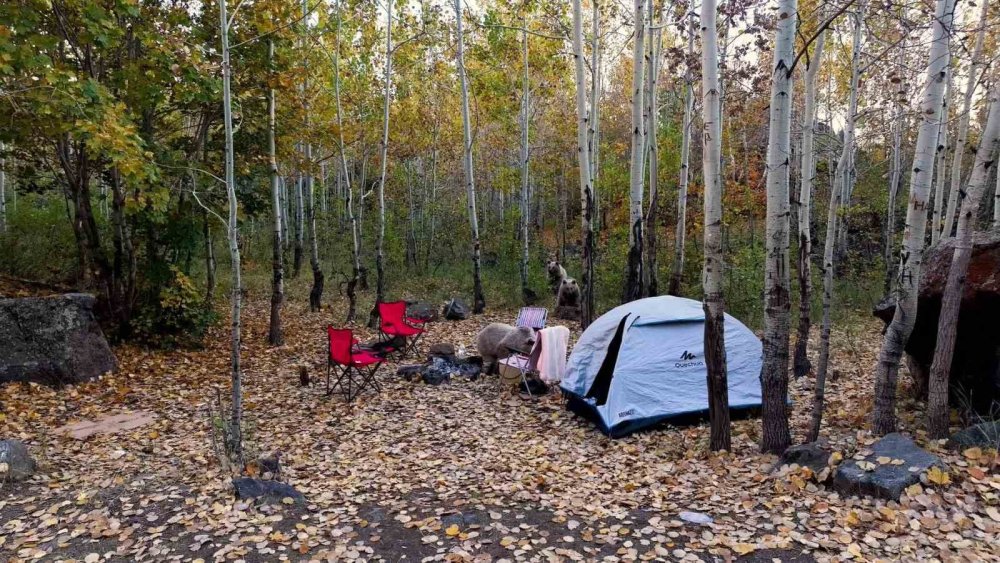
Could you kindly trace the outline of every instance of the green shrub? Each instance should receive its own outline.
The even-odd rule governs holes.
[[[216,319],[216,315],[205,302],[201,293],[193,281],[176,267],[171,265],[170,270],[171,276],[158,292],[158,299],[153,300],[142,308],[133,326],[136,338],[146,344],[158,347],[182,347],[199,346],[208,328]]]

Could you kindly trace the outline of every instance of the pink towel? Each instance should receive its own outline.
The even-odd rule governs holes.
[[[565,374],[568,344],[570,335],[569,328],[562,326],[555,326],[538,330],[538,338],[531,354],[531,363],[538,372],[542,380],[548,383],[559,383]]]

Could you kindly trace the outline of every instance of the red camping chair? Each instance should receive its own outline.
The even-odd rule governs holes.
[[[376,371],[383,362],[384,358],[357,348],[357,343],[350,329],[338,329],[331,326],[327,327],[329,343],[328,352],[328,365],[326,383],[326,394],[331,395],[337,387],[349,403],[369,386],[373,387],[377,392],[382,390],[375,376]],[[331,386],[331,376],[335,368],[342,368],[335,382]]]
[[[401,357],[405,358],[409,352],[416,352],[417,343],[424,332],[423,328],[413,326],[413,320],[406,317],[406,301],[396,301],[394,302],[378,302],[378,310],[380,321],[380,332],[387,340],[399,337],[403,339],[405,343],[400,349]]]

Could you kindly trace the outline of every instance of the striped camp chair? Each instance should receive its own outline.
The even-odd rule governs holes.
[[[538,307],[525,307],[520,309],[515,325],[519,327],[527,327],[539,330],[545,327],[547,320],[547,309]]]

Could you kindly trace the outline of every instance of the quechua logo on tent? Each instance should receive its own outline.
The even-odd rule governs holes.
[[[680,356],[679,362],[675,363],[675,368],[682,368],[696,366],[700,365],[704,365],[704,362],[700,360],[696,360],[696,355],[685,349]]]

